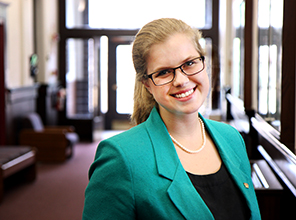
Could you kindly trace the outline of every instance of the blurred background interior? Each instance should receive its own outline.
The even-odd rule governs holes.
[[[143,25],[152,20],[163,17],[173,17],[181,19],[190,25],[200,29],[203,34],[202,44],[206,51],[207,72],[212,86],[205,104],[200,111],[205,117],[231,124],[240,131],[245,141],[252,168],[252,177],[258,198],[263,219],[289,219],[295,215],[296,195],[296,134],[295,102],[296,74],[296,0],[165,0],[161,1],[111,0],[0,0],[0,196],[2,200],[0,204],[0,219],[80,219],[83,207],[84,191],[88,181],[87,173],[94,156],[97,143],[101,140],[131,127],[129,120],[133,107],[133,89],[135,74],[131,57],[131,44],[136,33]]]

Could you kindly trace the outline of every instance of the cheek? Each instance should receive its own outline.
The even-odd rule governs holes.
[[[153,95],[155,99],[156,99],[160,98],[158,97],[161,96],[162,92],[161,89],[153,87],[151,87],[150,90],[151,94]]]
[[[210,84],[208,74],[207,75],[206,71],[205,71],[203,72],[199,75],[198,74],[198,79],[197,79],[202,86],[206,88],[209,88],[209,82]]]
[[[209,90],[210,84],[209,79],[207,73],[205,73],[204,80],[205,88],[206,86]]]
[[[168,93],[168,89],[165,87],[159,87],[153,86],[155,87],[150,87],[150,92],[154,98],[156,102],[160,103],[164,102],[164,101],[166,98]]]
[[[204,80],[203,88],[203,92],[205,95],[205,97],[209,94],[210,90],[210,82],[208,77],[206,73],[206,76]]]

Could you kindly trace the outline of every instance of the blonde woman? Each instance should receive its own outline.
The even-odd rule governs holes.
[[[235,129],[228,125],[203,118],[198,111],[204,102],[209,91],[209,82],[205,66],[205,54],[199,43],[201,36],[200,32],[192,28],[182,21],[175,19],[164,18],[153,21],[144,26],[137,35],[133,44],[133,60],[137,75],[135,88],[134,109],[132,120],[138,126],[111,138],[103,141],[99,144],[94,162],[91,167],[89,173],[90,182],[86,190],[83,219],[220,219],[260,219],[260,214],[251,178],[251,171],[243,139]]]

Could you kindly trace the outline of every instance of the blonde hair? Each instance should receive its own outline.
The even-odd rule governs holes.
[[[151,94],[144,86],[143,81],[148,80],[146,71],[147,67],[147,59],[149,55],[150,49],[153,45],[165,42],[169,37],[177,33],[182,33],[186,34],[191,38],[195,45],[196,49],[202,57],[205,54],[199,42],[202,36],[200,31],[192,28],[184,22],[180,20],[172,18],[162,18],[150,22],[143,27],[137,34],[133,43],[132,55],[135,71],[136,69],[136,76],[134,92],[134,104],[133,113],[131,119],[134,124],[139,124],[145,121],[148,117],[150,113],[154,106],[158,107],[158,105]]]

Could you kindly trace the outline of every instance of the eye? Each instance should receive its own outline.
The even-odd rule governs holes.
[[[194,59],[196,60],[187,61],[189,62],[184,63],[183,67],[186,67],[184,68],[194,66],[196,63],[197,65],[198,59]]]
[[[168,69],[160,71],[156,73],[155,74],[155,78],[162,77],[166,77],[172,73],[172,70]]]

